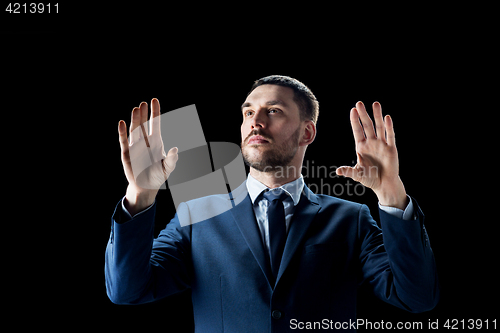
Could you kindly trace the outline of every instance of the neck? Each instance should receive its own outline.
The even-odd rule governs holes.
[[[301,163],[297,165],[280,166],[270,171],[260,171],[251,167],[250,170],[250,174],[257,180],[265,185],[270,188],[276,188],[293,181],[297,179],[301,176]]]

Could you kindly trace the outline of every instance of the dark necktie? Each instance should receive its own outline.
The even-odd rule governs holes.
[[[264,197],[269,201],[268,212],[267,214],[269,226],[270,248],[270,259],[272,271],[275,278],[277,277],[282,256],[286,241],[286,232],[285,215],[283,202],[288,196],[286,192],[281,189],[277,189],[277,190],[265,192]]]

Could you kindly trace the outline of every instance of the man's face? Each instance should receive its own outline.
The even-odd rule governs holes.
[[[241,146],[243,158],[246,164],[260,171],[271,171],[279,167],[284,167],[288,165],[297,153],[301,131],[301,124],[298,106],[293,99],[295,94],[291,88],[275,85],[267,84],[258,87],[252,91],[242,106],[243,120],[241,127],[241,135],[242,139]]]

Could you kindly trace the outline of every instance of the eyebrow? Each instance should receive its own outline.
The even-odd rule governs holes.
[[[271,100],[265,103],[267,105],[281,105],[286,106],[286,104],[281,100]],[[248,102],[246,102],[241,105],[241,109],[251,106],[252,104]]]

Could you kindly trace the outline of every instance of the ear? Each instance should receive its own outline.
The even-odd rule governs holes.
[[[299,146],[306,146],[312,143],[314,140],[316,136],[316,126],[314,122],[310,120],[306,120],[308,121],[305,121],[305,125],[303,134],[299,143]]]

